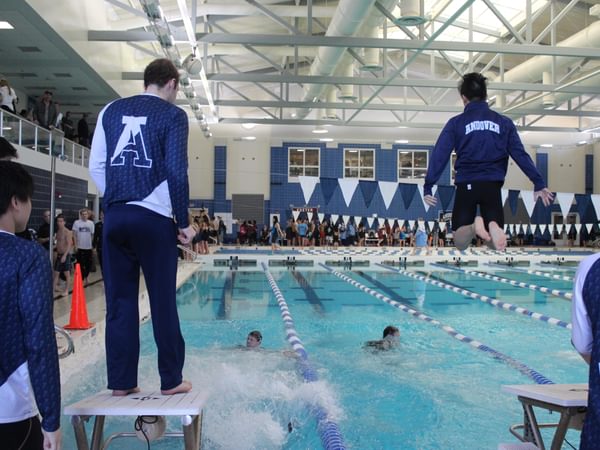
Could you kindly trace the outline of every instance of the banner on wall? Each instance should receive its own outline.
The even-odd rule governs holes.
[[[309,204],[317,183],[319,183],[319,178],[317,177],[298,176],[298,177],[305,201],[305,204]]]
[[[401,193],[404,204],[404,209],[408,209],[413,200],[414,196],[417,191],[417,185],[415,184],[400,183],[398,187]]]
[[[389,209],[392,201],[395,195],[399,183],[383,181],[378,182],[380,192],[384,201],[386,209]]]
[[[533,214],[533,210],[536,202],[534,198],[534,194],[533,191],[527,190],[521,190],[521,197],[529,217],[531,218]]]
[[[426,212],[428,212],[430,205],[425,202],[424,195],[424,189],[423,185],[418,184],[417,187],[418,190]],[[432,186],[432,196],[435,197],[437,190],[437,185]]]
[[[565,219],[568,215],[574,198],[574,194],[572,193],[556,192],[556,199],[558,202],[563,216]]]
[[[343,197],[347,207],[349,207],[350,203],[358,185],[359,185],[359,179],[338,179],[339,185],[342,191]]]
[[[320,184],[322,193],[326,204],[330,204],[329,203],[338,185],[338,179],[334,178],[320,178]]]
[[[365,203],[366,207],[369,208],[371,204],[378,187],[378,183],[375,181],[359,180],[359,186],[363,196]],[[346,204],[349,206],[349,203]]]

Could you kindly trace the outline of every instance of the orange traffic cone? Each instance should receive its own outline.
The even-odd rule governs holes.
[[[75,264],[75,271],[72,295],[71,311],[69,324],[63,327],[67,329],[88,329],[94,325],[88,321],[87,309],[86,305],[85,294],[83,287],[81,271],[79,263]]]

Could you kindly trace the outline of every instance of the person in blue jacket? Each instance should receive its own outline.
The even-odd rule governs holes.
[[[554,198],[532,160],[525,150],[512,120],[493,111],[488,107],[486,78],[478,73],[470,73],[463,76],[458,88],[465,108],[463,113],[450,119],[443,129],[433,149],[424,185],[424,201],[433,207],[438,201],[432,194],[432,187],[440,177],[454,149],[456,153],[455,176],[456,193],[452,218],[455,246],[461,250],[467,248],[476,235],[482,238],[489,246],[498,250],[504,250],[506,246],[506,236],[503,230],[504,220],[501,191],[506,175],[509,155],[534,184],[534,200],[540,198],[545,206],[550,205]],[[477,207],[479,205],[481,216],[477,216]]]
[[[56,450],[61,448],[60,411],[60,378],[57,345],[54,330],[53,307],[52,271],[46,250],[38,243],[16,237],[15,233],[24,231],[32,209],[33,180],[29,173],[18,163],[0,160],[0,254],[2,258],[0,269],[0,449],[15,449]],[[42,419],[40,424],[38,413]]]
[[[189,196],[187,147],[188,141],[188,120],[186,112],[173,104],[178,91],[179,71],[169,59],[157,59],[150,63],[144,71],[144,93],[112,102],[100,112],[92,144],[89,166],[91,176],[103,197],[104,220],[102,241],[103,247],[103,271],[106,300],[106,347],[108,386],[116,397],[138,392],[138,365],[140,348],[139,327],[139,274],[142,269],[149,296],[154,336],[158,351],[158,366],[163,396],[190,391],[192,386],[182,375],[185,356],[185,345],[180,328],[176,302],[176,278],[178,253],[176,237],[184,244],[191,242],[195,232],[189,222],[188,213]]]

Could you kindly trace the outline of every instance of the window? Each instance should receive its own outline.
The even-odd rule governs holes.
[[[288,177],[309,176],[319,177],[319,148],[294,148],[290,147],[289,152]]]
[[[428,164],[428,156],[429,152],[425,150],[410,150],[398,149],[398,179],[424,179],[426,175]]]
[[[375,175],[375,162],[374,164],[375,153],[375,149],[345,149],[344,154],[344,178],[374,179]]]

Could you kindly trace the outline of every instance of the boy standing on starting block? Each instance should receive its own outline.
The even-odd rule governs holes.
[[[60,413],[60,379],[57,348],[53,323],[53,305],[52,272],[47,252],[37,243],[16,237],[14,233],[24,231],[32,209],[33,179],[20,164],[8,161],[0,161],[0,252],[2,256],[0,269],[0,447],[13,448],[56,450],[61,448]],[[37,414],[41,415],[41,424]]]

